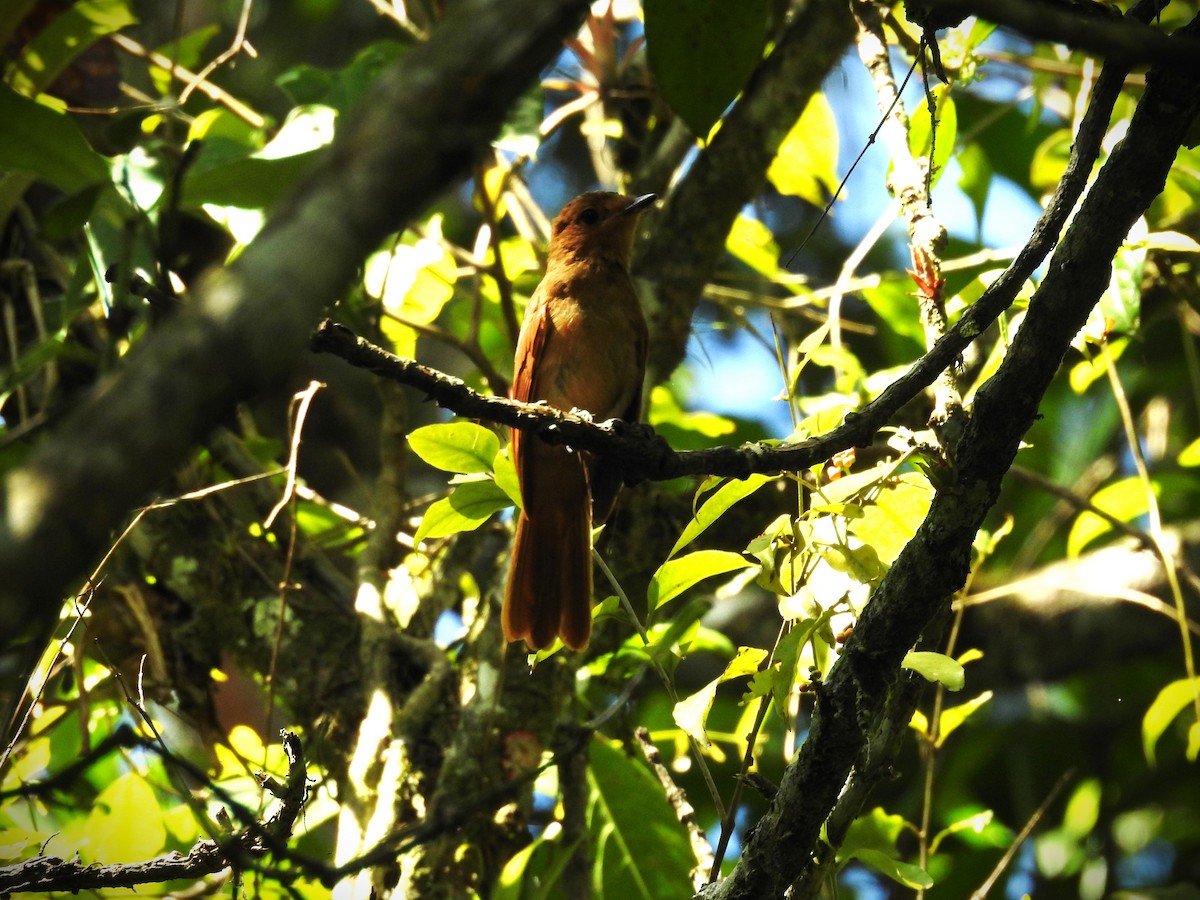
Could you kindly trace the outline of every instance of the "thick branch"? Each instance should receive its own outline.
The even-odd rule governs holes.
[[[300,359],[313,322],[350,282],[362,258],[382,237],[416,215],[459,176],[498,130],[509,105],[526,89],[588,9],[585,0],[464,0],[453,5],[429,42],[411,49],[379,82],[314,172],[273,215],[267,227],[235,263],[207,279],[189,309],[136,349],[121,373],[103,383],[23,467],[8,474],[0,494],[0,633],[8,640],[26,630],[38,631],[56,621],[61,597],[107,542],[115,526],[164,479],[194,444],[233,411],[235,403],[282,379]]]
[[[777,898],[810,867],[821,827],[864,748],[864,736],[884,708],[895,684],[901,659],[966,578],[974,535],[998,495],[1000,484],[1072,339],[1107,284],[1112,259],[1133,223],[1161,191],[1177,151],[1200,107],[1200,85],[1165,70],[1153,72],[1126,136],[1107,161],[1056,252],[1003,365],[978,394],[971,422],[961,442],[955,481],[938,491],[927,517],[880,584],[820,693],[809,736],[786,773],[771,807],[751,835],[732,876],[705,896],[727,898]],[[1115,73],[1106,68],[1105,76],[1111,84]]]
[[[922,0],[920,7],[924,13],[916,18],[910,8],[909,18],[920,22],[923,17],[937,27],[960,22],[970,14],[1009,28],[1033,39],[1055,42],[1098,56],[1116,64],[1131,67],[1153,64],[1161,68],[1173,68],[1193,76],[1200,72],[1200,41],[1189,35],[1168,35],[1128,16],[1122,17],[1115,12],[1109,17],[1099,12],[1101,4],[1073,8],[1066,4],[1057,5],[1039,0]]]

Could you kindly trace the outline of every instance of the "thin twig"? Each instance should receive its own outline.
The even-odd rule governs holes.
[[[977,890],[971,894],[970,900],[983,900],[999,878],[1011,863],[1020,847],[1029,836],[1062,790],[1074,778],[1075,770],[1071,769],[1064,773],[1054,785],[1042,803],[1030,817],[989,875]]]

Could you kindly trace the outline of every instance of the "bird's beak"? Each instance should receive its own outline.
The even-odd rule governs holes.
[[[630,215],[639,212],[650,205],[657,199],[657,195],[653,193],[649,193],[637,197],[626,207],[621,212],[622,215]]]

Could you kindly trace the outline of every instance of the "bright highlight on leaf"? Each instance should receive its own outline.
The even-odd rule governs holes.
[[[780,193],[797,196],[815,206],[824,207],[837,189],[839,182],[837,171],[838,149],[838,134],[833,111],[823,93],[816,93],[785,138],[768,170],[768,178]]]
[[[1200,689],[1200,678],[1176,680],[1162,688],[1143,717],[1142,728],[1143,751],[1149,765],[1156,766],[1156,757],[1155,750],[1158,742],[1167,729],[1186,707],[1194,703],[1197,693]],[[1192,734],[1195,730],[1195,722],[1189,732],[1188,758],[1195,760],[1192,744]]]

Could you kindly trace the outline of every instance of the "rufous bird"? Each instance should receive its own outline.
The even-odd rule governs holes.
[[[545,275],[528,304],[516,347],[512,399],[527,402],[541,401],[560,410],[586,409],[597,423],[615,417],[635,422],[639,416],[647,349],[647,328],[628,267],[639,215],[656,197],[652,194],[633,198],[610,192],[588,192],[567,203],[553,223]],[[582,650],[591,634],[592,585],[591,532],[593,523],[606,520],[623,483],[620,471],[601,458],[551,444],[512,429],[510,453],[520,480],[523,509],[518,518],[501,620],[506,641],[524,640],[532,650],[547,648],[558,636],[571,649]]]

